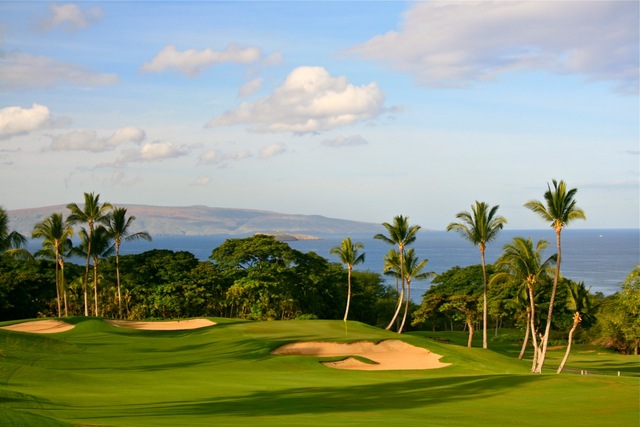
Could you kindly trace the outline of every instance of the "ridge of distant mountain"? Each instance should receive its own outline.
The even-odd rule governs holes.
[[[118,206],[127,208],[128,215],[133,215],[137,218],[132,224],[132,232],[145,230],[152,235],[250,235],[258,233],[278,235],[310,236],[336,234],[374,234],[384,231],[379,224],[332,218],[319,215],[288,214],[261,210],[209,207],[200,205],[179,207],[126,204],[114,204]],[[69,213],[65,205],[50,206],[7,211],[10,230],[15,230],[29,237],[35,225],[55,212],[62,213],[65,219]]]

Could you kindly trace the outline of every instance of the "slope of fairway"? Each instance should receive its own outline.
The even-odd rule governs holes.
[[[325,321],[250,322],[213,319],[217,326],[187,330],[142,330],[111,326],[99,318],[66,319],[76,327],[66,332],[46,335],[0,330],[0,424],[4,426],[88,425],[93,426],[234,426],[241,425],[286,426],[364,425],[495,426],[638,425],[638,378],[546,374],[534,376],[528,372],[529,363],[491,351],[443,343],[417,335],[400,335],[354,322]],[[441,361],[452,365],[438,369],[387,371],[356,371],[332,369],[320,363],[344,357],[281,356],[270,353],[276,348],[287,343],[314,341],[332,342],[375,341],[399,339],[443,356]]]

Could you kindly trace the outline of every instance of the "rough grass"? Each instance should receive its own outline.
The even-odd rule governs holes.
[[[490,343],[491,350],[467,349],[465,335],[452,333],[436,335],[425,333],[399,335],[354,322],[324,321],[248,322],[213,319],[219,324],[210,328],[182,331],[140,331],[110,326],[98,319],[73,318],[74,330],[49,336],[0,330],[0,424],[4,426],[178,426],[226,426],[249,425],[272,426],[361,426],[486,426],[603,426],[638,425],[640,390],[638,377],[609,375],[585,376],[568,373],[529,374],[530,360],[517,361],[518,347],[510,343]],[[312,340],[348,341],[359,340],[377,341],[397,337],[445,356],[442,361],[454,364],[448,368],[421,371],[356,371],[336,370],[321,365],[321,358],[271,355],[270,351],[284,343]],[[638,358],[577,347],[567,365],[573,368],[638,374]],[[549,353],[550,363],[562,357],[561,350]]]

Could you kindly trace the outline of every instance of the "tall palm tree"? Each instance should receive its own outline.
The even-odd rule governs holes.
[[[552,319],[553,310],[561,269],[561,231],[572,222],[578,219],[587,220],[583,210],[576,206],[575,196],[577,189],[568,189],[564,181],[557,181],[553,178],[553,190],[548,183],[548,190],[544,193],[544,197],[546,204],[537,200],[528,201],[524,206],[531,210],[544,220],[550,223],[556,234],[557,255],[555,272],[552,291],[550,299],[546,326],[544,334],[542,338],[542,351],[538,360],[538,364],[534,372],[541,373],[547,351]]]
[[[404,266],[407,291],[405,301],[405,307],[402,321],[397,333],[402,333],[406,321],[409,305],[411,295],[410,286],[413,279],[420,280],[424,280],[436,275],[432,272],[424,272],[423,270],[429,261],[426,259],[420,261],[416,255],[414,250],[412,247],[406,251],[403,264]]]
[[[488,349],[487,332],[487,316],[488,312],[487,299],[487,280],[485,256],[486,245],[491,241],[497,237],[498,233],[508,221],[504,217],[496,215],[499,206],[490,207],[487,203],[476,201],[472,208],[471,213],[465,211],[457,213],[456,217],[461,221],[450,223],[445,230],[449,231],[456,231],[465,239],[469,241],[480,250],[484,284],[483,293],[483,348]]]
[[[130,229],[132,222],[137,218],[133,215],[126,217],[127,209],[122,207],[114,207],[111,213],[109,214],[107,226],[109,233],[115,242],[116,271],[117,285],[118,309],[119,317],[122,318],[122,307],[121,288],[119,264],[119,251],[123,240],[128,241],[143,239],[144,240],[150,241],[151,237],[148,232],[144,231],[134,233],[130,233]]]
[[[353,243],[350,237],[346,237],[341,243],[340,246],[334,247],[330,249],[330,253],[339,257],[340,261],[347,266],[348,290],[346,308],[343,321],[347,321],[351,297],[351,275],[353,266],[365,262],[365,253],[357,253],[365,247],[361,242]]]
[[[533,371],[535,368],[539,351],[537,340],[535,322],[535,293],[537,284],[547,275],[547,271],[556,262],[556,256],[552,255],[544,261],[542,261],[542,255],[544,251],[548,246],[549,242],[545,240],[538,241],[534,249],[532,238],[514,237],[511,243],[504,245],[503,252],[497,260],[495,266],[501,270],[492,277],[492,282],[502,280],[507,276],[524,285],[528,296],[528,302],[529,306],[527,312],[528,323],[527,328],[527,333],[531,330],[534,347],[534,354],[532,366]],[[525,337],[525,346],[527,340]]]
[[[85,316],[89,316],[87,289],[88,284],[89,268],[91,253],[91,245],[95,224],[104,224],[108,219],[107,215],[112,208],[112,204],[106,203],[100,205],[99,198],[100,196],[93,193],[84,193],[85,202],[82,210],[75,202],[66,206],[72,212],[67,219],[71,225],[80,224],[87,224],[89,228],[87,239],[88,245],[86,252],[86,266],[83,289],[84,295],[84,312]]]
[[[398,305],[395,313],[386,330],[389,330],[398,316],[402,301],[405,285],[404,253],[405,247],[409,245],[415,241],[417,237],[417,233],[421,227],[418,225],[411,226],[408,221],[408,217],[403,217],[401,214],[393,218],[393,225],[386,222],[382,224],[386,229],[389,235],[388,237],[380,233],[375,235],[373,239],[378,239],[393,245],[397,245],[400,261],[400,273],[402,286],[402,290],[398,301]]]
[[[57,294],[57,299],[58,317],[61,317],[62,306],[61,299],[61,295],[64,295],[65,305],[65,316],[69,315],[66,303],[66,291],[64,288],[64,266],[63,255],[71,244],[71,238],[73,235],[73,230],[71,226],[64,221],[61,213],[52,213],[51,216],[43,220],[35,225],[32,234],[32,238],[42,238],[42,245],[44,250],[37,254],[41,256],[49,252],[53,255],[55,266],[55,282]]]
[[[0,208],[0,254],[6,253],[12,255],[17,254],[26,255],[29,253],[21,247],[26,244],[26,238],[21,234],[16,231],[9,231],[9,221],[7,213],[1,205]]]
[[[562,372],[567,361],[571,350],[573,335],[575,331],[583,319],[583,315],[592,309],[592,301],[590,292],[590,288],[586,289],[584,282],[577,283],[568,280],[566,283],[568,291],[567,302],[567,308],[574,312],[573,320],[573,324],[568,337],[568,343],[566,351],[557,371],[557,375]]]
[[[99,316],[98,285],[98,278],[99,262],[100,258],[104,258],[113,254],[114,249],[109,232],[104,226],[100,225],[95,228],[93,233],[90,238],[86,229],[81,229],[80,233],[81,243],[76,252],[81,255],[85,255],[88,253],[93,262],[94,303],[94,316]]]

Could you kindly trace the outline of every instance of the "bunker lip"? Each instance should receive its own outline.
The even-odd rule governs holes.
[[[154,322],[134,321],[122,320],[104,319],[105,322],[113,326],[133,329],[146,330],[158,330],[162,331],[175,330],[186,330],[202,328],[215,325],[216,323],[206,319],[192,319],[176,321],[158,321]]]
[[[322,362],[326,366],[338,369],[363,370],[415,370],[436,369],[448,366],[451,364],[440,362],[441,356],[426,349],[414,346],[399,340],[385,340],[378,343],[363,341],[348,343],[322,342],[301,342],[284,345],[272,351],[272,354],[281,355],[294,355],[316,357],[346,357],[342,360]],[[352,356],[362,357],[374,363],[363,363]]]
[[[72,329],[76,326],[59,320],[48,319],[46,320],[39,320],[19,323],[7,326],[0,327],[1,329],[20,332],[47,334],[64,332]]]

